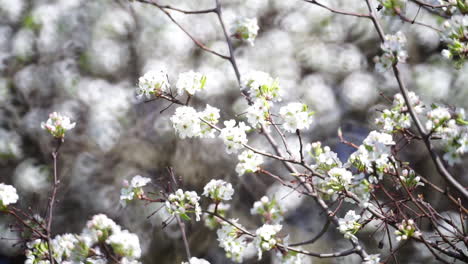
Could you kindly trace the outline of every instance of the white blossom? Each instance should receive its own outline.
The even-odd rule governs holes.
[[[335,193],[350,188],[349,187],[353,178],[353,176],[351,172],[343,168],[332,168],[328,173],[329,178],[328,176],[325,180],[324,183],[325,191],[329,194],[333,194]]]
[[[257,229],[256,232],[256,236],[254,240],[254,243],[257,249],[258,253],[258,259],[260,260],[262,257],[263,251],[268,251],[272,249],[279,241],[277,237],[277,233],[282,229],[282,225],[275,224],[277,225],[264,224],[264,225]]]
[[[174,128],[181,138],[183,139],[187,137],[190,138],[199,136],[201,132],[201,128],[200,123],[201,121],[197,112],[194,108],[187,106],[182,106],[177,108],[174,115],[170,118],[172,122]]]
[[[69,130],[73,129],[75,127],[76,123],[71,123],[70,118],[66,116],[56,112],[52,112],[49,116],[48,120],[46,122],[42,122],[41,124],[41,128],[48,131],[51,134],[56,138],[62,138],[64,137],[66,132]]]
[[[235,21],[235,22],[233,26],[233,35],[237,38],[244,41],[248,42],[249,44],[253,46],[254,45],[254,41],[258,33],[259,28],[258,25],[256,17],[251,19],[247,18],[240,18]]]
[[[140,176],[141,175],[137,175],[132,178],[132,179],[130,183],[126,180],[124,180],[124,188],[121,189],[121,192],[120,199],[123,206],[128,202],[143,195],[144,193],[142,187],[146,186],[152,180],[148,178]]]
[[[200,73],[192,71],[187,71],[189,72],[180,73],[176,85],[178,95],[182,95],[186,92],[188,95],[193,96],[195,93],[204,89],[206,82],[206,76]]]
[[[380,254],[371,254],[364,258],[364,262],[361,264],[379,264],[380,262]]]
[[[131,259],[136,259],[140,258],[141,254],[141,250],[138,236],[129,232],[128,230],[122,230],[124,231],[113,233],[106,241],[106,243],[112,246],[113,250],[118,256],[125,257]]]
[[[216,201],[218,201],[225,200],[223,201],[231,200],[234,193],[234,190],[231,183],[228,183],[222,180],[216,180],[212,179],[209,183],[205,185],[203,195],[212,199]]]
[[[0,183],[0,210],[5,207],[6,207],[11,204],[15,204],[18,201],[19,197],[16,190],[13,186]]]
[[[247,246],[246,238],[237,227],[244,228],[240,224],[236,223],[239,221],[236,219],[230,219],[229,221],[234,225],[223,222],[222,227],[217,230],[217,234],[219,246],[224,249],[226,253],[226,257],[227,257],[236,262],[241,263],[243,258],[243,254]]]
[[[262,216],[262,221],[266,223],[273,224],[279,224],[283,219],[284,211],[276,200],[275,198],[274,198],[270,200],[267,196],[263,196],[259,201],[254,202],[253,206],[249,212],[253,215],[258,215]]]
[[[278,79],[274,79],[268,74],[264,72],[258,71],[251,71],[246,74],[244,81],[244,86],[248,89],[250,96],[256,99],[265,100],[274,102],[281,101],[281,90]]]
[[[170,88],[170,84],[167,76],[168,76],[165,70],[151,70],[146,73],[141,77],[140,77],[138,81],[137,96],[140,97],[146,96],[149,100],[153,94],[157,96],[163,93],[168,93]]]
[[[358,231],[361,226],[362,225],[358,223],[358,221],[361,217],[360,215],[356,215],[355,210],[351,210],[346,213],[346,214],[344,218],[339,218],[338,220],[339,224],[338,228],[341,233],[344,234],[345,238],[350,239],[357,241],[357,238],[353,235]]]
[[[284,122],[282,127],[287,131],[293,133],[297,130],[308,129],[312,122],[312,118],[313,112],[309,111],[307,105],[300,103],[294,102],[280,108],[280,115]]]
[[[183,191],[182,189],[178,189],[176,192],[169,195],[166,201],[165,206],[168,212],[173,215],[179,215],[182,219],[186,220],[190,220],[190,216],[187,214],[191,213],[195,214],[196,221],[200,221],[201,208],[198,202],[200,198],[196,192],[192,191]]]
[[[374,172],[374,168],[376,168],[379,175],[386,169],[392,169],[392,167],[389,163],[389,159],[392,158],[391,150],[391,146],[395,144],[393,140],[392,135],[386,133],[382,133],[375,131],[371,131],[364,141],[362,145],[360,145],[357,151],[352,154],[349,159],[349,162],[355,166],[361,171]]]
[[[384,132],[393,132],[394,130],[410,128],[412,121],[407,109],[406,103],[402,95],[399,93],[394,96],[393,104],[391,109],[384,109],[380,117],[377,118],[375,122],[382,127]],[[417,95],[413,92],[409,92],[408,95],[410,103],[413,109],[417,114],[422,113],[424,105]]]
[[[209,264],[211,263],[207,261],[207,260],[199,258],[194,257],[190,258],[189,262],[183,262],[180,264]]]
[[[263,162],[263,156],[254,152],[251,150],[246,150],[239,154],[238,157],[239,162],[237,165],[235,169],[239,176],[241,176],[246,173],[251,173],[256,172],[259,168],[259,167]]]
[[[99,214],[94,216],[86,223],[86,227],[83,229],[82,236],[87,242],[87,244],[93,244],[99,241],[105,241],[110,235],[121,232],[121,227],[114,222],[114,221],[103,214]]]
[[[270,118],[269,109],[272,105],[268,102],[270,101],[262,100],[258,99],[251,105],[247,108],[246,112],[246,116],[249,124],[253,127],[260,127],[263,125],[267,125],[270,123],[269,118]]]
[[[405,48],[406,42],[406,38],[402,32],[398,31],[395,35],[386,35],[384,41],[381,46],[382,51],[385,52],[381,56],[374,59],[376,63],[375,67],[378,72],[383,72],[390,68],[393,64],[398,62],[405,63],[408,56]]]
[[[242,149],[247,142],[247,137],[246,133],[251,127],[246,126],[244,122],[240,122],[236,127],[236,121],[234,120],[224,121],[225,128],[221,129],[220,135],[219,136],[223,141],[226,147],[227,153],[236,153],[240,149]]]
[[[446,107],[436,106],[431,110],[426,113],[428,120],[426,123],[426,129],[432,131],[439,132],[443,132],[443,129],[447,126],[444,126],[446,121],[447,121],[452,118],[450,112]]]

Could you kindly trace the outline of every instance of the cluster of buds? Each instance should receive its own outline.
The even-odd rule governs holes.
[[[258,215],[262,216],[263,223],[276,224],[280,223],[283,219],[283,214],[284,214],[283,210],[280,205],[276,200],[275,198],[274,198],[270,200],[267,196],[263,196],[259,201],[256,201],[250,211],[252,215]]]
[[[376,71],[380,72],[384,72],[398,62],[405,63],[408,55],[405,49],[406,42],[406,38],[403,33],[400,31],[393,35],[386,35],[385,38],[384,43],[382,43],[381,48],[384,53],[379,57],[374,57]]]
[[[417,176],[414,170],[403,169],[401,173],[400,177],[399,177],[403,185],[410,189],[413,189],[417,187],[418,186],[424,186],[424,183],[420,182],[420,176]]]
[[[395,230],[395,233],[397,241],[404,240],[406,240],[411,237],[416,237],[422,236],[420,232],[416,230],[415,222],[411,219],[408,220],[403,220],[398,226],[398,230]]]

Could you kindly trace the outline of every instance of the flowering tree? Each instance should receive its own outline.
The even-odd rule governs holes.
[[[405,48],[406,38],[402,32],[386,34],[376,13],[381,12],[392,19],[430,28],[440,33],[443,45],[442,56],[454,61],[454,67],[460,67],[465,59],[467,47],[467,7],[464,1],[442,1],[438,4],[410,0],[420,8],[428,9],[445,19],[442,30],[407,17],[403,10],[408,1],[398,0],[379,0],[377,7],[373,1],[365,0],[367,13],[355,13],[333,8],[315,0],[304,1],[340,15],[370,20],[380,39],[381,55],[375,57],[375,69],[379,72],[391,71],[400,90],[380,113],[375,122],[379,129],[370,132],[362,142],[349,142],[340,130],[337,135],[341,142],[353,148],[353,153],[343,162],[332,149],[318,141],[309,143],[303,135],[314,123],[314,112],[303,102],[283,102],[283,91],[280,80],[260,70],[241,75],[234,52],[236,40],[253,46],[259,30],[257,19],[240,17],[228,30],[222,16],[223,7],[220,0],[216,0],[212,9],[189,11],[147,0],[137,0],[160,10],[201,49],[230,63],[238,81],[239,93],[247,102],[246,109],[235,119],[223,120],[225,110],[203,103],[203,98],[198,97],[210,80],[202,73],[191,71],[180,73],[174,88],[168,76],[173,74],[160,69],[150,70],[138,79],[137,98],[147,103],[157,100],[166,100],[174,111],[170,121],[175,133],[182,139],[194,138],[203,141],[209,138],[218,138],[223,142],[226,152],[239,160],[235,170],[239,177],[249,173],[258,176],[266,176],[295,192],[312,200],[323,210],[327,220],[320,232],[307,241],[297,242],[289,241],[288,231],[283,228],[284,210],[276,197],[263,196],[249,211],[252,216],[261,218],[262,226],[243,226],[238,218],[231,214],[229,201],[236,195],[233,185],[225,180],[210,180],[205,186],[201,197],[197,192],[185,190],[175,171],[168,169],[169,178],[166,184],[160,185],[159,192],[148,191],[152,179],[138,175],[125,182],[120,194],[120,202],[123,207],[134,206],[133,201],[139,200],[146,204],[159,204],[170,216],[167,222],[176,221],[181,232],[188,263],[210,263],[192,256],[185,224],[193,220],[203,221],[208,228],[215,231],[220,248],[225,251],[226,257],[237,263],[243,262],[252,247],[260,261],[268,251],[281,263],[304,263],[310,258],[336,258],[357,255],[363,263],[398,262],[397,255],[409,240],[422,244],[438,261],[445,263],[468,262],[466,217],[467,213],[468,190],[449,169],[462,161],[462,157],[468,150],[468,122],[463,109],[450,107],[440,104],[423,102],[414,92],[408,91],[400,72],[400,65],[412,57]],[[54,180],[49,199],[47,214],[44,219],[13,207],[19,198],[15,188],[9,185],[0,184],[0,207],[3,212],[12,216],[25,231],[27,263],[139,263],[141,252],[138,237],[121,227],[103,214],[94,216],[79,234],[52,235],[53,210],[60,181],[57,171],[58,154],[67,131],[75,127],[68,117],[54,112],[42,126],[57,142],[52,154],[54,165]],[[206,46],[177,22],[172,13],[192,15],[211,14],[215,15],[228,47],[228,54],[223,54]],[[404,158],[405,146],[419,141],[423,143],[446,188],[437,185],[418,173]],[[349,244],[349,249],[341,251],[314,252],[303,248],[322,238],[334,226]],[[419,193],[423,187],[443,194],[459,212],[457,220],[442,214]],[[389,251],[370,252],[360,237],[360,231],[369,225],[376,225],[382,241],[388,241]],[[261,135],[269,144],[268,151],[259,148],[248,140],[256,134]],[[277,172],[266,160],[281,164],[289,173]],[[300,146],[295,151],[291,146],[292,139]]]

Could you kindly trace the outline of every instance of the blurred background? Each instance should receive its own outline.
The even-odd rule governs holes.
[[[251,204],[265,195],[274,195],[287,210],[283,230],[290,232],[290,242],[307,240],[320,231],[327,218],[312,200],[295,194],[262,175],[245,175],[240,179],[234,170],[237,156],[226,154],[221,140],[177,139],[169,121],[174,107],[160,113],[169,103],[161,101],[144,103],[134,98],[138,77],[151,69],[166,68],[173,85],[179,73],[190,70],[202,72],[208,76],[206,91],[195,97],[194,105],[200,107],[207,103],[223,110],[222,119],[233,118],[244,112],[246,103],[240,95],[233,70],[229,62],[198,49],[188,37],[157,8],[135,2],[103,0],[0,0],[0,181],[17,187],[21,200],[21,207],[43,215],[51,182],[52,138],[39,127],[51,111],[58,111],[70,115],[77,125],[67,136],[61,151],[59,166],[61,181],[53,229],[56,234],[79,232],[92,215],[103,212],[129,230],[138,234],[144,254],[143,263],[180,263],[185,257],[181,236],[175,222],[163,229],[161,223],[169,217],[162,211],[147,219],[160,206],[138,203],[122,209],[119,205],[119,193],[123,180],[138,174],[152,178],[156,190],[168,182],[166,167],[171,165],[182,180],[184,189],[200,191],[211,178],[224,179],[233,183],[236,193],[229,216],[238,218],[244,226],[254,228],[261,224],[260,219],[249,215]],[[242,74],[251,70],[265,71],[278,78],[285,95],[283,102],[300,101],[309,105],[317,114],[312,128],[303,137],[308,142],[321,141],[335,150],[344,162],[353,150],[339,142],[336,131],[340,126],[346,138],[358,145],[374,127],[374,118],[389,104],[381,95],[392,96],[399,91],[392,73],[378,74],[374,72],[373,56],[379,55],[379,41],[370,20],[338,16],[316,6],[297,0],[221,0],[227,25],[240,16],[258,19],[260,30],[254,46],[235,42],[235,54]],[[468,107],[468,66],[457,70],[441,56],[440,36],[433,30],[417,25],[409,25],[381,15],[387,33],[402,29],[408,38],[409,62],[401,66],[405,81],[426,103],[438,102],[460,107]],[[229,54],[215,14],[187,15],[171,12],[175,19],[202,43],[223,54]],[[193,255],[205,258],[213,263],[231,263],[217,245],[215,232],[207,229],[201,222],[188,225],[188,233]],[[20,235],[10,228],[10,219],[0,214],[0,263],[23,263]],[[402,155],[422,174],[437,184],[443,185],[421,144],[411,144]],[[329,252],[350,247],[337,230],[333,226],[323,240],[303,248],[317,252]],[[419,244],[409,243],[401,250],[400,263],[430,263],[434,261],[429,251]],[[372,223],[359,234],[371,254],[381,252],[377,247],[383,236]],[[198,10],[214,7],[214,0],[157,1],[188,10]],[[367,12],[364,1],[328,0],[324,4],[348,11]],[[444,214],[456,214],[437,193],[423,194]],[[306,259],[306,263],[361,263],[355,255],[336,259]],[[440,19],[421,8],[416,19],[440,28]],[[270,150],[263,137],[252,135],[248,140],[258,148]],[[467,179],[465,165],[451,169],[465,184]],[[266,163],[267,167],[281,175],[288,174],[278,163]],[[414,18],[419,9],[409,3],[405,10],[407,17]],[[259,263],[253,250],[244,263]],[[298,149],[297,139],[293,137],[287,139],[292,149]],[[276,263],[267,253],[261,263]],[[388,251],[386,239],[383,248]]]

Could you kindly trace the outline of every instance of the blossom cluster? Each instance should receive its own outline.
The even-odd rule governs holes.
[[[121,263],[140,264],[138,260],[141,256],[141,250],[138,236],[129,232],[128,230],[124,230],[112,220],[105,215],[101,214],[93,216],[87,223],[81,234],[65,234],[54,237],[51,244],[54,257],[59,263],[107,263],[108,261],[103,253],[110,248],[115,256]],[[50,263],[48,259],[49,247],[46,241],[40,239],[36,239],[27,243],[26,256],[27,257],[26,264],[43,263],[45,264]]]
[[[268,224],[264,224],[264,225],[257,229],[256,232],[256,236],[254,240],[254,245],[255,243],[258,253],[258,259],[260,260],[264,251],[268,251],[272,249],[272,248],[276,246],[276,244],[280,242],[280,240],[277,236],[277,233],[282,229],[282,225],[275,224],[275,225]]]
[[[190,258],[189,262],[183,262],[180,264],[209,264],[211,263],[207,261],[207,260],[194,257]]]
[[[370,173],[378,173],[380,177],[384,171],[392,169],[389,159],[392,159],[391,146],[395,144],[393,140],[392,135],[375,131],[371,131],[364,141],[362,145],[360,145],[357,151],[352,154],[349,158],[348,162],[356,167],[360,171],[364,171]]]
[[[323,187],[328,194],[333,194],[344,190],[349,189],[353,179],[353,174],[349,171],[347,169],[341,168],[334,168],[328,171],[328,176],[325,180],[323,184]]]
[[[5,209],[8,205],[13,204],[14,204],[18,201],[19,197],[16,190],[13,186],[0,183],[0,210]]]
[[[222,227],[217,230],[217,235],[220,247],[224,249],[226,253],[226,257],[227,257],[234,261],[238,263],[242,262],[244,252],[247,247],[247,243],[246,236],[242,234],[239,228],[243,228],[240,224],[236,223],[239,221],[236,219],[230,219],[231,224],[224,222],[222,223]]]
[[[376,124],[380,126],[382,130],[388,133],[403,129],[407,129],[411,127],[412,122],[404,99],[402,95],[399,93],[394,96],[393,103],[391,109],[384,109],[381,115],[375,120]],[[424,109],[424,105],[417,95],[413,92],[408,92],[409,102],[410,100],[413,110],[418,114],[422,113]]]
[[[163,70],[153,70],[149,71],[139,78],[138,83],[138,87],[136,91],[138,97],[146,96],[149,100],[153,95],[157,96],[166,93],[170,93],[170,85],[167,72]]]
[[[343,166],[336,152],[331,151],[329,146],[322,147],[321,142],[316,142],[312,143],[308,143],[305,147],[306,152],[313,158],[314,163],[311,167],[321,173],[325,173],[333,168]]]
[[[442,50],[442,55],[448,59],[453,59],[459,67],[465,60],[467,56],[468,45],[468,41],[466,37],[468,30],[468,16],[464,15],[453,15],[450,20],[446,20],[443,25],[444,29],[442,33],[442,41],[446,43],[447,49]]]
[[[417,176],[415,171],[411,169],[403,169],[401,173],[400,177],[399,177],[403,185],[410,189],[416,188],[418,186],[424,186],[424,183],[421,182],[420,177],[421,176]]]
[[[398,230],[395,230],[395,233],[397,241],[403,240],[407,240],[408,238],[421,236],[420,232],[416,230],[415,222],[411,219],[407,220],[403,220],[398,226]]]
[[[263,162],[263,156],[254,152],[251,150],[244,150],[240,155],[239,153],[238,158],[239,162],[236,167],[235,169],[239,176],[241,176],[245,174],[246,173],[251,173],[256,172],[259,168],[259,167]]]
[[[263,196],[259,201],[256,201],[250,211],[251,215],[261,215],[263,223],[274,224],[278,224],[283,221],[284,210],[276,200],[274,197],[270,200],[267,196]]]
[[[212,180],[207,184],[205,185],[203,195],[207,197],[208,197],[216,202],[231,200],[234,193],[234,190],[231,183],[228,183],[222,180]]]
[[[52,112],[49,116],[48,120],[46,122],[42,122],[41,124],[41,128],[47,131],[53,136],[56,138],[64,138],[66,132],[74,128],[76,124],[71,122],[69,117],[66,116],[56,112]]]
[[[171,117],[171,121],[175,130],[179,135],[182,139],[195,137],[212,138],[215,136],[215,130],[209,125],[216,125],[220,116],[217,108],[207,105],[204,111],[198,112],[193,108],[189,106],[182,106],[177,108],[174,115]]]
[[[339,221],[339,225],[338,227],[339,231],[343,234],[345,238],[350,239],[357,241],[357,239],[355,235],[359,230],[361,226],[361,225],[358,221],[361,217],[362,216],[356,214],[354,210],[349,210],[346,214],[344,218],[339,218],[338,223]]]
[[[252,46],[254,45],[254,41],[257,36],[259,28],[256,18],[238,18],[234,23],[232,27],[233,34],[236,38],[247,42]]]
[[[187,214],[191,213],[195,215],[196,221],[200,221],[201,212],[201,208],[198,201],[201,199],[196,192],[192,191],[183,191],[182,189],[178,189],[176,192],[169,195],[165,203],[166,210],[171,214],[180,216],[183,220],[189,220],[192,218]]]
[[[375,57],[375,67],[376,71],[380,72],[384,72],[398,62],[405,63],[408,56],[405,48],[406,42],[406,38],[403,33],[400,31],[393,35],[386,35],[384,41],[381,46],[383,53],[380,57]],[[396,1],[392,0],[390,1]]]
[[[432,105],[432,109],[426,113],[427,120],[426,127],[432,134],[441,138],[441,143],[444,147],[445,153],[442,157],[451,165],[461,162],[461,156],[468,151],[468,123],[465,119],[465,113],[464,109],[458,109],[454,114],[446,107],[436,105]]]
[[[219,136],[223,141],[226,147],[226,152],[230,154],[231,153],[237,153],[237,151],[243,148],[248,141],[246,131],[250,130],[250,127],[243,122],[239,122],[236,126],[236,121],[232,119],[224,122],[225,127],[221,131]]]
[[[305,104],[294,102],[280,108],[280,115],[284,121],[283,128],[287,131],[293,133],[297,130],[300,130],[309,128],[312,122],[312,118],[313,112],[309,111],[308,106]]]
[[[228,204],[220,202],[221,203],[213,203],[208,206],[208,211],[211,212],[215,212],[222,217],[226,217],[227,213],[231,206]],[[219,226],[222,221],[221,219],[211,214],[206,213],[204,214],[203,215],[204,225],[210,229],[211,230],[213,230],[219,227]]]
[[[130,183],[126,180],[124,182],[124,188],[121,189],[120,200],[122,205],[124,206],[129,202],[135,199],[141,198],[144,194],[143,187],[147,185],[151,180],[151,179],[137,175],[132,178],[132,179]]]
[[[168,74],[165,70],[150,70],[140,77],[138,81],[138,87],[136,90],[137,97],[141,98],[144,96],[149,99],[153,96],[159,97],[164,94],[168,94],[172,96],[170,88],[171,86],[169,81]],[[203,90],[205,86],[207,76],[201,73],[192,71],[180,73],[178,79],[176,83],[177,95],[181,96],[186,93],[190,96],[196,95],[195,93]]]

